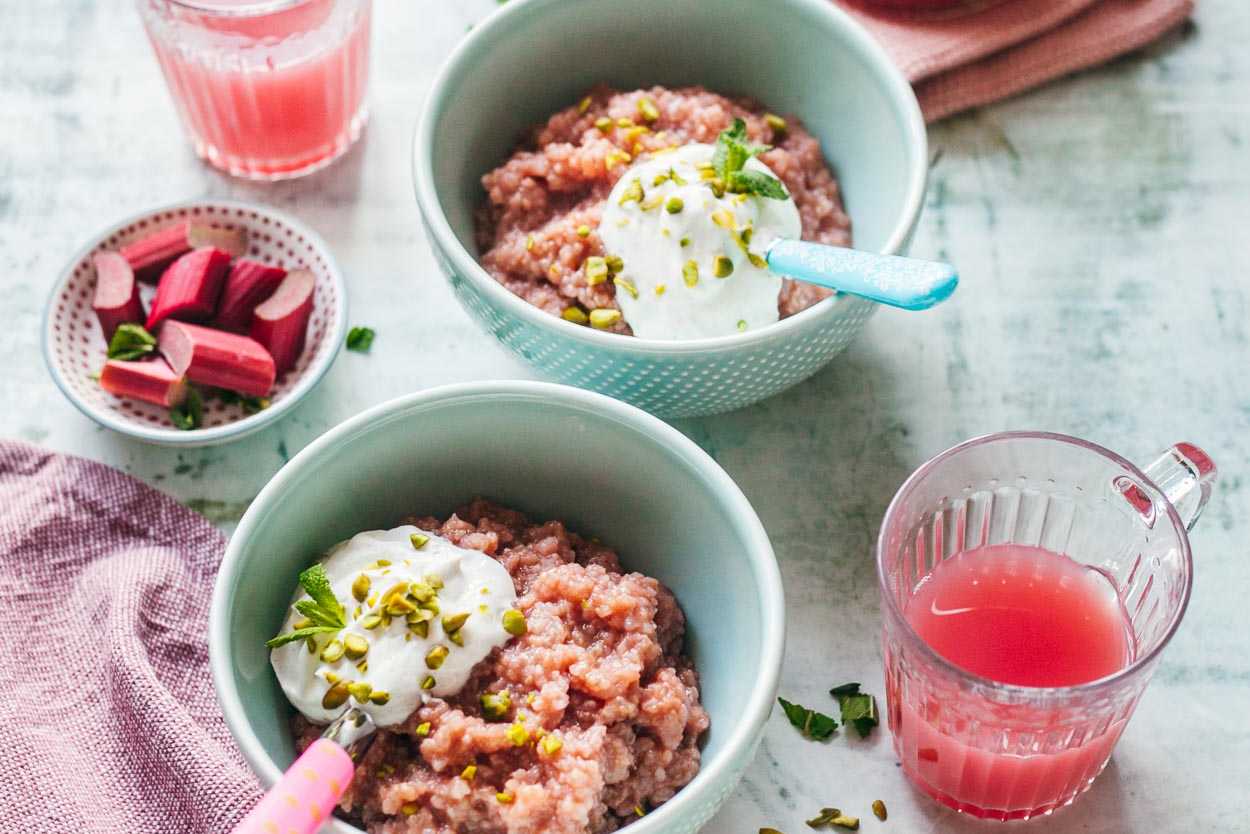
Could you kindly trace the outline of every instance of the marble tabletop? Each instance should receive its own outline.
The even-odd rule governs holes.
[[[772,535],[786,586],[789,632],[782,695],[820,704],[829,685],[852,678],[882,692],[871,546],[885,506],[902,479],[929,456],[968,436],[1005,429],[1040,428],[1082,435],[1142,461],[1181,438],[1203,445],[1223,470],[1217,493],[1195,534],[1196,583],[1189,613],[1107,770],[1084,799],[1030,828],[1069,832],[1250,832],[1244,801],[1250,781],[1250,632],[1243,595],[1250,587],[1247,467],[1250,462],[1250,171],[1250,8],[1237,0],[1204,0],[1194,22],[1146,51],[1016,99],[947,120],[929,131],[937,161],[913,253],[949,259],[960,266],[964,282],[954,301],[927,315],[882,310],[848,352],[802,387],[738,413],[677,423],[736,478]],[[186,146],[131,3],[124,0],[8,1],[0,9],[0,434],[105,461],[146,480],[229,530],[267,479],[308,441],[359,410],[402,393],[456,380],[531,376],[458,309],[421,236],[406,155],[415,116],[441,59],[495,0],[378,0],[371,123],[362,142],[340,163],[303,181],[262,187],[228,179],[199,164]],[[313,396],[281,424],[230,446],[183,452],[148,446],[101,429],[73,409],[52,384],[39,354],[39,322],[47,291],[68,252],[108,219],[153,204],[199,195],[270,202],[299,216],[328,239],[348,277],[353,322],[378,329],[372,356],[345,353]],[[970,832],[989,828],[940,808],[907,787],[883,732],[821,744],[801,740],[778,713],[746,777],[707,832],[748,834],[765,825],[796,834],[816,807],[833,804],[865,816],[864,831]],[[873,821],[867,805],[878,797],[890,806],[889,823]]]

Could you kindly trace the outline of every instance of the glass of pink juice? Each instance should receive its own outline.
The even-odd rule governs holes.
[[[139,10],[172,97],[198,155],[229,174],[260,180],[273,180],[299,176],[323,167],[344,153],[359,136],[367,119],[366,96],[369,68],[371,0],[138,0]]]
[[[1064,435],[1021,432],[980,437],[942,453],[916,471],[899,490],[885,516],[878,545],[888,723],[903,770],[918,788],[949,807],[983,819],[1028,819],[1071,803],[1102,770],[1185,611],[1191,588],[1192,562],[1188,533],[1209,498],[1216,474],[1211,458],[1190,443],[1176,444],[1144,470],[1102,447]]]

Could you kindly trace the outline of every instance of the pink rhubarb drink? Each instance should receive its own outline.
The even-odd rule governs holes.
[[[182,121],[199,155],[215,166],[234,175],[258,179],[278,179],[298,176],[325,166],[345,152],[361,133],[367,116],[365,97],[368,80],[371,0],[138,0],[141,15]]]
[[[1070,803],[1091,784],[1107,762],[1187,605],[1193,569],[1187,532],[1208,499],[1215,477],[1214,463],[1197,447],[1179,443],[1144,470],[1096,445],[1061,435],[1011,432],[967,442],[926,463],[903,486],[887,511],[878,546],[888,721],[902,769],[917,787],[945,805],[978,817],[1003,820],[1031,818]]]

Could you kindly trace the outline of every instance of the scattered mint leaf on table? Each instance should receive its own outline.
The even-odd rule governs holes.
[[[782,698],[777,698],[789,722],[806,737],[813,740],[822,741],[830,737],[838,726],[838,722],[831,717],[786,700]]]
[[[830,695],[839,700],[842,724],[854,726],[861,738],[866,738],[879,723],[879,719],[875,699],[872,695],[860,692],[860,683],[854,682],[837,686],[830,690]]]
[[[347,349],[357,352],[368,353],[376,334],[373,329],[366,327],[352,327],[350,330],[346,340],[346,345]]]

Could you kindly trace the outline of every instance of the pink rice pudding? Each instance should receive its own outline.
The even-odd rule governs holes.
[[[804,240],[848,247],[851,243],[850,220],[843,207],[838,184],[816,140],[795,117],[779,118],[749,99],[725,97],[697,86],[672,89],[661,87],[623,92],[599,85],[578,104],[551,116],[505,163],[482,178],[488,198],[478,215],[477,238],[483,267],[511,292],[550,314],[583,323],[589,310],[619,310],[612,281],[589,285],[582,267],[587,258],[607,255],[598,231],[607,196],[633,162],[649,153],[696,143],[713,144],[736,117],[745,121],[749,140],[774,146],[758,158],[782,181],[798,209]],[[780,316],[791,316],[830,295],[830,290],[786,279],[778,297]],[[623,319],[604,329],[624,334],[633,332]]]
[[[673,594],[656,580],[637,573],[623,573],[612,549],[568,531],[560,521],[532,524],[521,514],[478,498],[449,518],[413,517],[404,521],[465,549],[478,550],[498,560],[511,576],[528,628],[479,663],[458,695],[431,699],[400,725],[381,729],[361,759],[340,809],[374,834],[437,832],[448,834],[579,834],[614,830],[672,796],[695,776],[700,766],[699,738],[710,722],[700,703],[697,675],[683,649],[684,617]],[[323,728],[297,714],[292,723],[300,751],[317,739]]]

